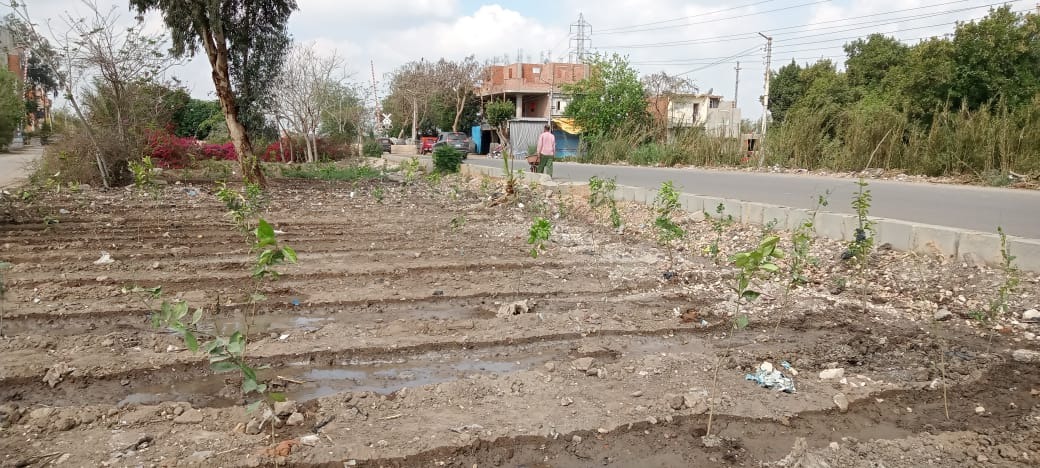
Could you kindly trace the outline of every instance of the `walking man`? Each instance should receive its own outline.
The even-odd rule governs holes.
[[[555,138],[551,131],[551,125],[545,125],[543,133],[539,136],[536,150],[539,156],[539,160],[536,172],[540,173],[544,173],[547,166],[551,168],[551,164],[555,156],[556,149],[555,144]]]

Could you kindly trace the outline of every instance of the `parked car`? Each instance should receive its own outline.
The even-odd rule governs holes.
[[[427,136],[422,136],[417,146],[420,154],[426,154],[432,152],[435,144],[438,140],[437,137]]]
[[[393,144],[392,140],[389,138],[378,138],[377,141],[382,147],[384,153],[391,153],[391,148]]]
[[[469,153],[473,152],[473,143],[469,136],[461,132],[442,132],[434,146],[435,148],[439,146],[449,146],[463,153],[463,158],[464,160]]]

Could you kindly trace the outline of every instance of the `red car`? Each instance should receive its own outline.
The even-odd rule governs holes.
[[[424,136],[420,138],[419,149],[420,154],[424,154],[431,153],[438,139],[437,137],[432,137]]]

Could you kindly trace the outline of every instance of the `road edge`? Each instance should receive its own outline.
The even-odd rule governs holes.
[[[870,217],[876,224],[875,246],[887,245],[895,250],[926,255],[942,256],[947,260],[994,266],[1003,264],[1000,237],[993,233],[886,218]],[[775,219],[777,228],[791,231],[811,215],[810,210],[798,208],[681,192],[679,201],[687,213],[712,213],[720,203],[725,207],[725,212],[742,224],[764,225]],[[855,215],[820,210],[815,223],[817,235],[839,241],[851,241],[858,223]],[[1015,258],[1015,264],[1019,269],[1032,272],[1040,272],[1040,240],[1007,235],[1008,250]],[[618,185],[615,193],[618,201],[652,205],[658,191],[639,187]],[[583,193],[588,183],[578,182],[558,183],[546,174],[521,172],[522,179],[563,190]],[[504,178],[503,168],[479,165],[461,164],[460,173],[464,175]],[[412,159],[404,156],[382,155],[389,162],[399,163]],[[430,158],[419,158],[420,164],[428,170],[432,170],[433,164]]]

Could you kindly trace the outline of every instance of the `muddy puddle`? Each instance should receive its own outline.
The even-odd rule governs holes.
[[[502,375],[534,368],[552,360],[566,358],[566,349],[561,352],[559,346],[543,345],[518,348],[497,347],[466,352],[430,352],[408,359],[363,361],[359,360],[345,361],[332,366],[315,366],[307,361],[291,364],[283,367],[258,370],[260,378],[271,382],[287,384],[284,392],[289,399],[304,401],[345,392],[372,392],[380,394],[390,394],[405,388],[412,388],[489,374]],[[212,374],[190,381],[182,381],[134,388],[132,393],[123,398],[118,404],[153,404],[165,401],[188,401],[197,406],[230,406],[240,403],[237,378],[232,374]]]

